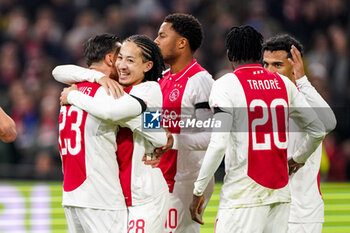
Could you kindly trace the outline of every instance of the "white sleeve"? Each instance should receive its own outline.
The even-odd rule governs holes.
[[[307,102],[303,95],[298,91],[296,87],[289,79],[284,77],[284,79],[286,86],[289,90],[290,110],[290,114],[289,115],[301,129],[305,130],[307,134],[306,138],[302,142],[298,149],[292,156],[294,160],[299,163],[304,163],[307,159],[315,150],[320,144],[325,136],[325,131],[324,126],[317,116],[314,110],[310,106]]]
[[[226,110],[226,112],[218,112],[214,115],[215,119],[222,122],[221,128],[214,128],[210,138],[210,142],[203,161],[197,180],[194,185],[193,195],[201,196],[206,188],[211,178],[219,166],[222,160],[228,144],[231,129],[233,120],[233,112],[228,110],[232,109],[232,102],[230,101],[229,88],[224,81],[219,79],[219,80],[215,82],[211,91],[209,101],[211,108],[217,107],[222,110]]]
[[[167,138],[166,133],[164,129],[160,129],[159,131],[149,132],[151,131],[145,131],[140,128],[135,129],[148,141],[156,148],[165,146],[167,143]]]
[[[70,91],[67,97],[69,103],[83,110],[96,117],[100,118],[104,120],[109,120],[114,122],[125,118],[132,117],[139,115],[142,111],[142,107],[139,101],[129,95],[125,93],[121,98],[115,99],[111,96],[107,95],[104,89],[100,87],[97,91],[94,97],[86,95],[81,92],[77,91]]]
[[[74,65],[62,65],[55,67],[54,70],[53,69],[52,74],[56,81],[67,84],[72,84],[74,83],[87,81],[90,82],[96,82],[101,78],[105,76],[106,75],[98,71]]]
[[[148,141],[155,147],[161,147],[167,144],[167,138],[166,133],[164,129],[154,130],[143,130],[142,127],[142,119],[141,115],[136,117],[135,117],[126,121],[121,121],[120,124],[121,126],[130,128],[133,132],[136,131]]]
[[[219,107],[222,110],[231,114],[233,114],[233,104],[235,104],[231,101],[234,100],[233,92],[234,88],[233,83],[234,82],[230,81],[234,79],[230,76],[234,76],[234,74],[230,73],[229,73],[220,78],[214,82],[210,95],[209,100],[209,104],[213,112],[215,107]]]
[[[153,81],[148,81],[135,86],[134,85],[130,93],[130,95],[136,96],[137,97],[141,99],[145,102],[147,106],[147,110],[151,110],[156,109],[161,110],[162,108],[163,99],[162,94],[160,87],[158,83]]]
[[[158,83],[152,81],[148,81],[141,84],[134,86],[130,93],[130,94],[143,100],[147,106],[147,110],[162,109],[162,95],[160,87]],[[123,123],[129,128],[137,131],[147,140],[155,147],[161,147],[167,144],[167,138],[166,133],[164,129],[154,130],[143,130],[142,116],[140,116]]]
[[[185,133],[177,134],[173,134],[174,141],[172,149],[179,150],[191,150],[200,151],[207,150],[209,142],[210,142],[211,132],[205,132],[189,133]]]
[[[219,166],[224,156],[228,142],[230,133],[228,128],[226,132],[212,132],[209,145],[204,157],[203,162],[200,169],[198,177],[194,184],[194,188],[193,193],[194,195],[199,196],[203,195],[203,193],[212,177]],[[225,122],[232,122],[232,115],[225,112],[221,112],[214,115],[216,118]]]
[[[188,81],[188,86],[191,90],[190,96],[192,104],[195,108],[195,119],[203,122],[211,118],[213,118],[213,114],[209,106],[209,98],[212,87],[214,82],[211,75],[207,71],[203,71],[198,73]],[[208,146],[210,139],[211,132],[199,131],[197,132],[183,132],[179,134],[174,134],[174,142],[173,149],[180,150],[178,149],[189,150],[206,150]],[[204,106],[207,105],[207,108]]]
[[[303,94],[309,104],[314,110],[317,114],[318,117],[324,125],[325,129],[327,133],[331,131],[335,128],[336,124],[336,119],[334,114],[331,108],[330,107],[308,80],[306,76],[305,76],[295,81],[297,85],[297,86],[302,94]]]

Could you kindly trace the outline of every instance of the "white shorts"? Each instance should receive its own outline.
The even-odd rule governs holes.
[[[322,231],[323,223],[293,223],[289,222],[288,225],[288,233],[321,233]]]
[[[134,206],[128,207],[128,223],[129,227],[128,229],[128,233],[163,233],[167,214],[169,209],[169,194],[166,190],[166,192],[155,199],[153,201],[143,205],[138,206]]]
[[[176,182],[174,188],[173,193],[170,194],[170,207],[165,228],[166,233],[200,233],[200,224],[192,220],[189,208],[193,198],[193,187],[194,189],[193,183],[189,184],[185,184],[180,182]],[[214,177],[208,185],[206,189],[203,194],[205,198],[205,201],[203,205],[203,212],[209,201],[212,194],[214,190]]]
[[[68,206],[64,206],[68,229],[68,233],[82,233],[80,232],[89,233],[104,232],[108,233],[111,232],[127,232],[127,210],[106,210],[98,209],[84,208]]]
[[[215,233],[233,233],[231,232],[240,233],[287,233],[290,203],[276,203],[274,204],[266,205],[254,207],[242,208],[219,209],[217,215],[216,222]]]

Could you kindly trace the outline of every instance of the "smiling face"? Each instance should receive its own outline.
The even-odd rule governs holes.
[[[177,49],[177,44],[178,40],[181,36],[172,28],[172,23],[164,22],[160,27],[157,38],[155,39],[155,43],[158,45],[161,50],[165,63],[169,64],[173,60],[177,57],[178,50]]]
[[[264,53],[263,58],[263,62],[264,68],[272,72],[277,72],[287,77],[292,80],[294,79],[293,67],[288,60],[288,54],[287,52],[283,50],[271,51],[266,50]]]
[[[144,62],[143,60],[142,51],[140,47],[139,47],[133,42],[126,41],[122,45],[115,64],[118,71],[119,77],[119,83],[125,87],[129,87],[138,84],[142,82],[145,76],[145,72],[149,71],[152,67],[153,64],[152,61],[148,61]]]

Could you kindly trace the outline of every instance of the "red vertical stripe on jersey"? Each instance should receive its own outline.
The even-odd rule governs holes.
[[[119,176],[121,185],[127,206],[132,206],[131,184],[132,162],[133,148],[134,150],[133,139],[133,135],[132,131],[128,128],[122,127],[120,127],[118,131],[117,138],[117,159],[119,167]]]
[[[123,127],[119,127],[116,140],[117,144],[117,160],[119,168],[119,176],[121,185],[127,206],[132,206],[131,182],[132,172],[132,158],[134,146],[133,141],[133,132],[128,128]],[[133,87],[124,88],[124,91],[129,94]]]
[[[317,178],[317,184],[319,193],[321,196],[322,198],[322,195],[320,187],[320,170],[319,170]]]
[[[181,120],[181,103],[186,83],[184,83],[188,81],[188,78],[184,78],[176,82],[174,78],[170,79],[166,82],[162,82],[160,85],[162,91],[163,97],[163,104],[162,125],[166,124],[170,127],[168,128],[171,133],[178,134],[180,133],[180,128],[177,123]],[[177,169],[177,157],[178,151],[171,149],[162,155],[159,166],[168,185],[170,192],[173,192],[175,181],[175,177]],[[174,115],[176,117],[174,120]],[[174,124],[171,123],[174,122]]]
[[[165,73],[163,77],[159,82],[161,89],[163,97],[162,125],[167,127],[171,133],[180,134],[181,130],[178,123],[181,119],[181,112],[182,100],[186,85],[189,79],[190,78],[197,73],[204,70],[197,62],[195,59],[192,63],[191,63],[179,73],[173,75],[169,72]],[[160,163],[158,167],[160,168],[168,185],[170,192],[173,192],[175,181],[175,177],[177,170],[177,160],[178,150],[170,150],[162,155]]]
[[[249,65],[237,68],[234,73],[238,78],[243,88],[245,95],[248,109],[249,131],[248,166],[248,176],[261,185],[268,188],[277,189],[284,187],[288,184],[287,149],[288,135],[287,137],[288,127],[288,99],[285,85],[281,77],[276,74],[271,73],[264,69],[259,65]]]
[[[63,173],[64,177],[63,188],[66,192],[72,191],[79,187],[86,179],[85,146],[85,125],[87,117],[87,113],[79,109],[76,109],[71,106],[66,106],[61,108],[59,120],[59,124],[64,124],[64,127],[60,130],[59,135],[60,139],[59,148],[61,155],[62,159]],[[95,83],[84,82],[78,84],[79,91],[83,92],[85,94],[93,97],[100,85]],[[81,150],[76,150],[78,148]]]

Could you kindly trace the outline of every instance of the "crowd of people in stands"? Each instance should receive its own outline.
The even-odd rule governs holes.
[[[321,178],[326,181],[341,181],[350,180],[350,70],[349,40],[350,36],[350,3],[345,0],[263,0],[238,1],[212,0],[176,0],[172,1],[160,0],[49,0],[1,0],[0,5],[0,105],[16,123],[18,136],[13,143],[7,144],[0,142],[0,178],[55,180],[62,179],[61,165],[57,139],[58,135],[59,95],[64,86],[56,82],[51,75],[52,69],[58,64],[77,64],[86,67],[82,51],[83,43],[91,36],[102,33],[113,33],[123,39],[133,34],[143,34],[153,39],[157,38],[157,31],[165,15],[174,12],[192,13],[202,23],[204,31],[204,42],[197,54],[197,59],[216,79],[231,69],[226,57],[224,38],[232,25],[248,24],[256,28],[267,38],[285,32],[290,33],[305,45],[304,63],[307,74],[311,82],[332,108],[337,118],[337,127],[324,141],[325,152],[321,167]]]

